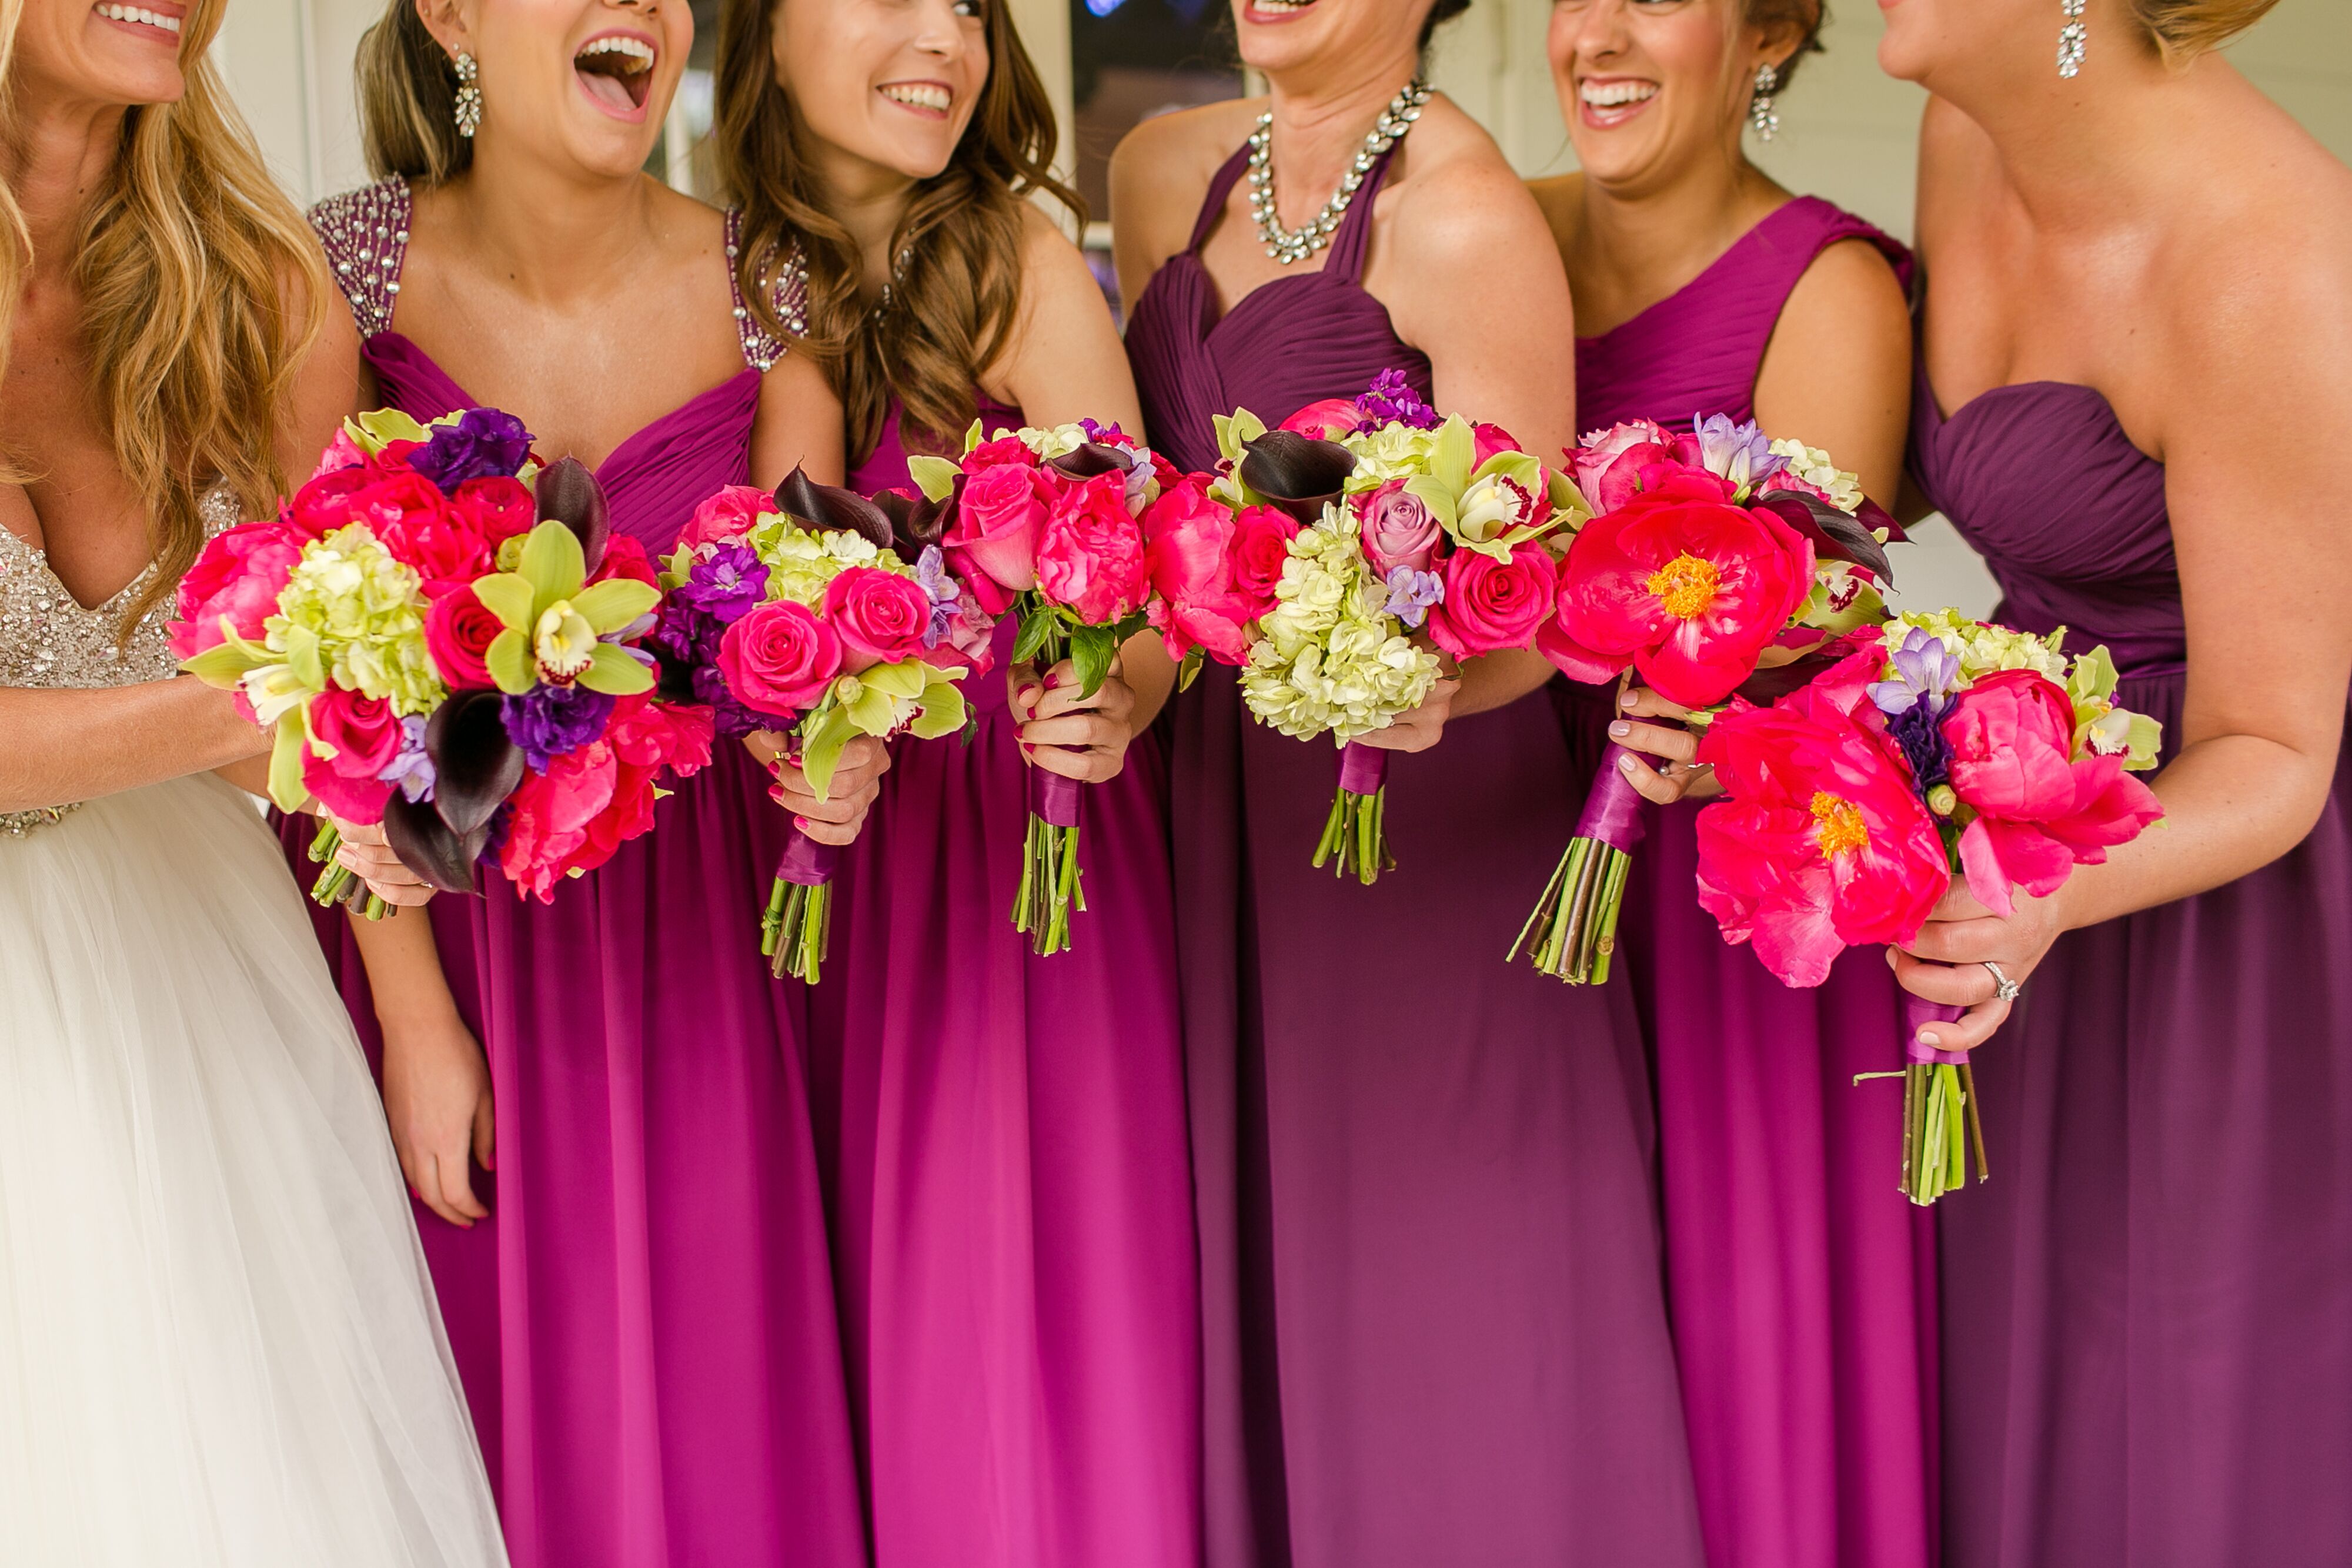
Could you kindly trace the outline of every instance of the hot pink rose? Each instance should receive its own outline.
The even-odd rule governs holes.
[[[304,538],[315,538],[355,520],[351,509],[351,497],[383,482],[384,473],[372,463],[322,473],[302,485],[284,508],[282,520]]]
[[[1717,919],[1727,942],[1753,944],[1759,959],[1785,985],[1811,988],[1824,981],[1836,956],[1848,945],[1905,942],[1916,936],[1949,883],[1948,862],[1934,822],[1913,791],[1907,768],[1884,734],[1841,708],[1835,694],[1808,686],[1769,709],[1737,702],[1710,726],[1697,759],[1716,768],[1729,798],[1702,810],[1697,821],[1699,902]]]
[[[895,664],[921,654],[931,615],[930,597],[917,580],[876,568],[854,567],[842,570],[828,583],[824,602],[824,622],[836,632],[843,648],[843,668],[853,674],[878,664]]]
[[[499,618],[480,603],[470,585],[461,585],[434,601],[427,614],[425,631],[429,657],[444,683],[454,689],[488,689],[496,685],[486,667],[487,651],[504,628]]]
[[[1614,511],[1596,517],[1578,534],[1559,570],[1558,619],[1546,628],[1538,647],[1571,678],[1595,683],[1612,679],[1630,663],[1668,700],[1695,709],[1718,704],[1755,671],[1756,663],[1811,595],[1814,559],[1811,543],[1771,512],[1732,506],[1722,497],[1725,486],[1712,476],[1674,472]]]
[[[1358,516],[1364,555],[1382,578],[1400,565],[1420,572],[1428,570],[1442,535],[1442,527],[1424,503],[1406,491],[1404,479],[1392,479],[1350,502]]]
[[[816,705],[843,667],[842,643],[833,629],[804,606],[789,600],[760,603],[729,627],[722,639],[718,666],[731,694],[747,706],[772,714],[794,714]]]
[[[1331,398],[1309,403],[1284,421],[1279,428],[1317,439],[1334,440],[1354,432],[1364,417],[1353,400]]]
[[[589,580],[596,582],[616,580],[634,580],[658,588],[658,572],[642,543],[633,536],[614,532],[607,536],[604,556]]]
[[[518,479],[509,476],[489,476],[468,480],[461,484],[449,503],[482,537],[492,551],[509,538],[529,532],[536,523],[535,501],[530,489]]]
[[[1507,561],[1499,561],[1479,551],[1458,549],[1444,563],[1444,597],[1429,611],[1428,626],[1432,639],[1459,660],[1532,644],[1538,631],[1553,614],[1555,571],[1550,559],[1538,543],[1529,541],[1515,546]]]
[[[1237,514],[1232,549],[1232,572],[1234,591],[1245,601],[1251,620],[1265,616],[1277,603],[1276,591],[1288,557],[1287,545],[1302,527],[1297,520],[1272,507],[1257,506],[1244,508]]]
[[[347,821],[372,824],[381,821],[391,788],[377,778],[397,756],[404,731],[388,701],[366,697],[339,687],[331,687],[310,699],[307,716],[315,745],[304,757],[304,778],[311,792],[334,813]]]
[[[976,475],[986,469],[1002,466],[1034,469],[1038,465],[1036,455],[1017,436],[1006,435],[980,444],[961,459],[961,466],[968,475]]]
[[[1045,520],[1035,549],[1036,586],[1049,601],[1071,609],[1084,623],[1110,624],[1147,602],[1149,585],[1142,531],[1125,506],[1125,474],[1113,471],[1068,486]]]
[[[1161,630],[1171,656],[1181,660],[1198,645],[1228,663],[1238,663],[1246,649],[1241,624],[1251,617],[1247,604],[1231,590],[1230,549],[1234,528],[1232,512],[1207,496],[1208,476],[1193,474],[1165,492],[1143,515],[1142,527],[1147,538],[1146,559],[1154,596],[1150,608],[1153,624]]]
[[[551,902],[555,890],[574,873],[593,870],[609,861],[623,843],[653,829],[657,781],[665,773],[688,777],[710,762],[713,731],[708,707],[671,706],[639,695],[620,699],[603,738],[552,760],[545,774],[529,773],[516,793],[499,864],[520,894]]]
[[[367,521],[386,549],[395,558],[417,571],[428,596],[439,596],[493,570],[491,546],[460,509],[436,498],[434,504],[395,511],[387,507],[370,507]]]
[[[1568,454],[1570,477],[1598,513],[1612,511],[1623,506],[1638,490],[1644,465],[1673,460],[1672,435],[1652,421],[1638,420],[1586,434],[1578,449]]]
[[[1036,586],[1036,544],[1048,513],[1047,496],[1034,469],[1006,463],[970,474],[959,501],[954,523],[943,542],[964,579],[982,578],[1009,593],[1020,593]],[[1002,604],[990,606],[992,612],[1002,611]]]
[[[177,619],[170,630],[170,646],[176,658],[187,659],[225,641],[220,622],[226,618],[242,638],[258,640],[300,555],[301,540],[290,527],[273,521],[241,524],[218,535],[209,541],[178,587]]]
[[[2003,916],[2013,911],[2013,886],[2040,898],[2056,891],[2077,863],[2100,863],[2108,848],[2129,841],[2164,814],[2151,789],[2124,771],[2122,757],[2093,755],[2073,758],[2074,716],[2071,700],[2053,682],[2032,671],[2005,671],[1983,677],[1958,697],[1942,727],[1953,754],[1948,774],[1956,796],[1979,813],[1960,835],[1960,859],[1971,892],[1986,907]]]
[[[681,548],[720,542],[736,538],[749,529],[762,512],[774,512],[777,505],[769,492],[747,486],[728,486],[704,499],[698,507],[677,540]]]

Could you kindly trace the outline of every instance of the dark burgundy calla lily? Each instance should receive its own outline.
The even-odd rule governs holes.
[[[538,521],[558,520],[570,528],[580,541],[588,572],[592,577],[601,566],[610,532],[609,506],[601,486],[588,467],[569,455],[543,467],[533,483]]]
[[[455,693],[427,721],[424,747],[436,769],[435,803],[437,817],[461,837],[485,826],[497,810],[521,783],[526,766],[523,753],[509,737],[502,714],[503,696],[496,691],[470,690]]]
[[[819,531],[855,531],[879,548],[888,548],[892,542],[891,520],[878,506],[849,489],[815,483],[797,465],[773,494],[780,511]]]
[[[1285,430],[1274,430],[1244,444],[1244,453],[1238,470],[1243,482],[1295,519],[1310,526],[1318,521],[1326,506],[1339,499],[1345,482],[1355,467],[1356,458],[1344,445]]]
[[[488,841],[489,828],[487,821],[469,833],[460,835],[451,830],[430,803],[412,803],[396,789],[387,805],[383,821],[386,842],[405,866],[436,890],[454,894],[478,894],[476,865]]]
[[[960,474],[949,497],[936,503],[919,491],[911,494],[902,490],[884,490],[872,498],[890,524],[893,547],[903,559],[915,560],[925,548],[940,544],[953,524],[965,479]]]
[[[1779,490],[1750,500],[1749,506],[1770,511],[1813,542],[1817,556],[1865,567],[1884,582],[1893,582],[1891,563],[1873,531],[1877,528],[1889,528],[1891,539],[1903,538],[1900,530],[1884,510],[1865,499],[1858,515],[1849,515],[1813,496],[1792,490]]]
[[[1071,479],[1081,481],[1109,473],[1126,471],[1129,466],[1129,461],[1118,449],[1099,443],[1087,443],[1060,456],[1048,461],[1045,465]]]

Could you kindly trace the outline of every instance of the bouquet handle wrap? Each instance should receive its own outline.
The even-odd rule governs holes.
[[[1921,1042],[1918,1030],[1931,1024],[1957,1022],[1967,1011],[1961,1007],[1932,1002],[1906,992],[1904,996],[1905,1045],[1905,1152],[1902,1189],[1915,1204],[1927,1205],[1965,1185],[1971,1154],[1979,1182],[1988,1176],[1979,1114],[1967,1051],[1948,1051]]]
[[[1336,860],[1335,874],[1344,877],[1352,874],[1365,886],[1373,885],[1381,871],[1395,869],[1395,862],[1387,849],[1384,829],[1385,784],[1392,752],[1351,740],[1339,747],[1338,779],[1332,808],[1311,864],[1318,869]]]
[[[1538,970],[1571,984],[1599,984],[1607,979],[1632,853],[1647,833],[1647,803],[1628,776],[1623,763],[1630,758],[1640,767],[1640,759],[1625,747],[1612,743],[1606,746],[1570,843],[1507,956],[1516,958],[1524,948]]]
[[[772,972],[779,977],[789,977],[817,984],[829,943],[830,884],[839,864],[841,847],[819,842],[793,826],[779,862],[762,923],[762,953],[771,958]]]
[[[1087,786],[1083,782],[1033,765],[1028,769],[1027,789],[1029,807],[1024,869],[1013,912],[1015,929],[1031,936],[1032,951],[1041,956],[1063,951],[1070,946],[1072,913],[1085,908],[1077,850]]]

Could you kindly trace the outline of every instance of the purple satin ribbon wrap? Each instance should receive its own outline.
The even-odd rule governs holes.
[[[1942,1051],[1924,1045],[1918,1040],[1918,1030],[1927,1024],[1956,1022],[1964,1016],[1966,1009],[1957,1006],[1933,1003],[1906,992],[1905,996],[1906,1041],[1906,1061],[1916,1064],[1963,1065],[1969,1061],[1969,1052]]]
[[[1077,829],[1081,824],[1085,785],[1081,781],[1033,766],[1029,768],[1028,788],[1029,808],[1031,814],[1056,829]]]
[[[1622,760],[1634,754],[1613,743],[1606,748],[1574,836],[1601,842],[1629,854],[1646,834],[1646,816],[1642,808],[1647,803],[1622,771]]]
[[[1391,756],[1389,750],[1352,741],[1343,746],[1339,752],[1339,789],[1348,793],[1368,797],[1378,793],[1384,786]]]
[[[786,848],[778,866],[777,876],[783,881],[805,887],[822,886],[829,883],[836,871],[841,852],[839,846],[822,843],[808,837],[796,827],[792,830]]]

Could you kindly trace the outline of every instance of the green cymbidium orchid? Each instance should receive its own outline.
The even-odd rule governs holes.
[[[1428,472],[1405,480],[1405,491],[1423,502],[1456,545],[1507,561],[1514,546],[1549,533],[1557,525],[1553,497],[1540,460],[1525,452],[1496,452],[1482,464],[1475,462],[1476,440],[1472,425],[1459,415],[1447,416],[1432,445]]]
[[[921,739],[938,738],[961,729],[966,722],[967,704],[958,684],[966,673],[963,669],[941,670],[915,659],[839,677],[824,701],[802,722],[800,760],[803,776],[819,800],[827,798],[830,781],[844,747],[858,734],[885,738],[904,729]]]
[[[537,684],[572,684],[610,695],[634,695],[652,689],[654,673],[618,646],[604,641],[652,610],[660,600],[656,588],[622,578],[587,585],[585,560],[579,540],[562,522],[541,521],[526,538],[513,570],[482,578],[473,586],[477,597],[505,628],[489,646],[484,662],[500,690],[512,695],[530,692]]]
[[[2124,755],[2126,770],[2139,771],[2157,767],[2163,727],[2155,718],[2114,706],[2112,696],[2120,676],[2105,644],[2074,659],[2065,685],[2076,716],[2075,747],[2078,754],[2085,750],[2102,755]]]

